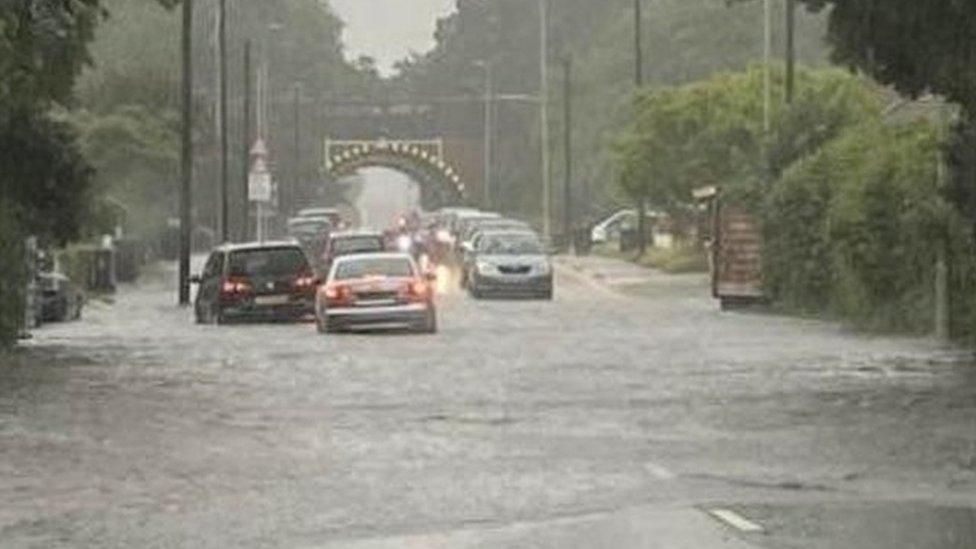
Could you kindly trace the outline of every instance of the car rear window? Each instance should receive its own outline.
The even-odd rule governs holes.
[[[374,236],[359,236],[357,237],[347,237],[335,239],[333,243],[332,249],[335,255],[341,255],[355,253],[374,252],[383,251],[384,247],[382,240]]]
[[[342,262],[336,267],[335,280],[347,280],[373,276],[396,277],[410,277],[414,275],[413,266],[407,258],[366,258]]]
[[[331,228],[331,222],[324,220],[310,220],[308,221],[302,221],[294,222],[289,224],[288,230],[291,235],[298,236],[316,235],[324,232],[328,232]]]
[[[309,269],[307,260],[303,252],[296,248],[275,248],[269,249],[242,250],[231,253],[229,261],[229,271],[232,276],[276,276],[300,273]]]

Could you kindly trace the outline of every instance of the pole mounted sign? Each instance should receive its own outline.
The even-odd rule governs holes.
[[[263,140],[258,139],[251,151],[253,161],[248,180],[249,194],[250,200],[254,202],[270,202],[272,198],[272,178],[267,166],[266,160],[268,152]]]

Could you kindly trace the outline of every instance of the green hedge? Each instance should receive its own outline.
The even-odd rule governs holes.
[[[24,299],[25,279],[23,239],[21,230],[14,222],[14,215],[8,205],[0,200],[0,349],[11,346],[15,341],[24,321]]]
[[[933,327],[935,265],[939,246],[947,248],[950,270],[950,297],[954,336],[969,339],[974,336],[974,250],[972,233],[958,215],[940,195],[938,171],[940,141],[935,126],[922,121],[889,126],[878,121],[853,128],[812,156],[794,165],[770,192],[764,208],[766,243],[764,271],[767,289],[774,302],[786,310],[836,315],[866,330],[929,333]]]

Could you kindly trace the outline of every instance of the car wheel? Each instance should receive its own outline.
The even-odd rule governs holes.
[[[341,329],[339,325],[326,319],[324,322],[325,333],[329,334],[333,334],[340,333]]]
[[[215,325],[223,325],[227,323],[227,320],[220,306],[218,305],[212,305],[210,311],[210,322]]]
[[[194,312],[195,320],[196,324],[206,324],[207,320],[201,309],[200,304],[196,303],[194,307]]]
[[[542,294],[542,299],[548,301],[552,301],[554,297],[554,292],[551,288],[546,291]]]
[[[479,300],[483,298],[482,292],[475,286],[471,285],[468,289],[470,296],[474,299]]]
[[[436,311],[431,310],[428,315],[423,328],[423,333],[430,334],[436,334],[438,330],[437,319]]]
[[[316,305],[315,318],[316,329],[319,334],[324,334],[328,333],[328,324],[327,317],[320,310]]]

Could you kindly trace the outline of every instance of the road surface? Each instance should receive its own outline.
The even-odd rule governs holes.
[[[80,323],[47,326],[0,366],[0,547],[319,547],[342,548],[443,547],[904,548],[973,548],[976,541],[976,368],[960,362],[961,354],[923,340],[857,336],[829,323],[768,315],[720,313],[699,276],[665,277],[609,259],[558,260],[556,301],[473,301],[452,290],[440,298],[441,332],[434,336],[386,335],[319,336],[311,324],[194,326],[190,311],[173,308],[172,268],[121,290],[114,303],[93,305]]]

